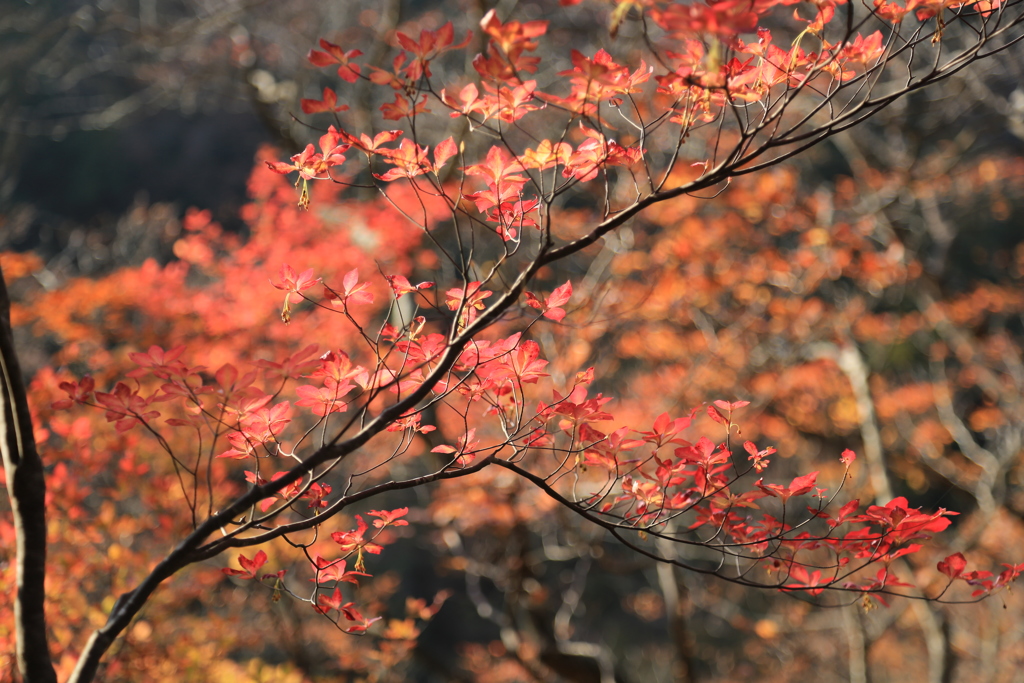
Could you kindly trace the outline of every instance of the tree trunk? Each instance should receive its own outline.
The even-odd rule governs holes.
[[[17,662],[25,683],[56,683],[56,675],[51,661],[46,635],[44,586],[46,562],[45,482],[42,462],[37,452],[23,377],[15,354],[10,319],[10,303],[2,272],[0,268],[0,446],[16,536],[16,569],[15,626],[17,642]]]

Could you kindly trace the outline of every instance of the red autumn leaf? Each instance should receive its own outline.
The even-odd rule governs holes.
[[[231,576],[241,576],[248,579],[255,579],[258,571],[267,561],[267,556],[265,552],[260,549],[251,560],[241,553],[238,557],[238,561],[242,569],[238,570],[230,568],[223,568],[221,571],[225,574]]]
[[[342,596],[340,588],[336,586],[331,595],[318,595],[317,600],[316,610],[324,614],[332,610],[336,610],[342,612],[346,609],[351,607],[351,602],[345,603]]]
[[[266,370],[270,376],[295,379],[312,369],[318,362],[310,359],[316,354],[318,348],[317,344],[310,344],[279,362],[264,360],[257,361],[256,365]],[[271,400],[271,396],[267,395],[267,401]]]
[[[937,565],[938,570],[950,578],[953,579],[959,578],[963,573],[966,567],[967,563],[963,554],[958,552],[943,559]]]
[[[270,283],[276,288],[288,292],[287,297],[290,298],[293,294],[297,295],[320,282],[320,278],[313,278],[314,272],[312,268],[306,270],[299,274],[288,264],[282,264],[279,275],[279,281]]]
[[[411,293],[430,288],[434,286],[434,282],[422,282],[416,285],[412,285],[407,278],[401,275],[390,275],[386,277],[393,291],[396,299],[406,294]]]
[[[572,294],[572,286],[569,280],[565,284],[555,289],[542,304],[533,293],[526,292],[525,296],[528,305],[539,310],[543,311],[543,316],[556,322],[560,321],[565,317],[566,313],[561,307],[568,302]]]
[[[465,40],[459,44],[454,44],[454,28],[450,21],[435,31],[423,30],[420,35],[420,40],[416,41],[406,34],[400,31],[396,32],[396,42],[404,49],[410,52],[421,60],[430,60],[441,54],[450,50],[459,49],[466,46],[471,38],[471,32],[467,32]]]
[[[315,415],[324,416],[332,413],[343,412],[347,410],[347,403],[340,398],[356,387],[350,383],[339,384],[329,380],[323,388],[306,385],[297,387],[296,392],[301,398],[294,403],[298,406],[310,407]]]
[[[59,384],[59,388],[67,393],[70,398],[57,401],[52,404],[53,410],[63,410],[69,408],[76,403],[86,402],[92,400],[95,387],[95,382],[93,378],[89,376],[85,376],[80,382],[63,382]]]
[[[360,65],[350,61],[364,53],[356,49],[345,51],[337,45],[320,38],[319,45],[324,51],[311,50],[306,58],[313,64],[319,67],[329,66],[336,63],[340,65],[337,72],[339,77],[352,84],[358,79],[360,72]]]
[[[802,495],[808,492],[814,487],[817,478],[818,472],[811,472],[809,474],[797,477],[793,479],[789,487],[792,495]]]
[[[395,98],[393,102],[382,104],[379,108],[385,120],[399,120],[405,118],[411,118],[418,114],[431,112],[426,107],[427,95],[425,95],[417,102],[399,93],[395,93]]]
[[[710,418],[714,421],[724,425],[728,425],[729,423],[726,417],[713,405],[709,405],[707,408],[707,413]]]
[[[713,404],[720,409],[730,413],[735,410],[742,407],[748,406],[751,402],[742,400],[738,401],[730,402],[722,400],[716,400]]]
[[[822,573],[819,569],[809,573],[806,568],[800,565],[794,565],[790,571],[790,578],[793,582],[786,585],[782,590],[799,590],[807,592],[810,595],[818,595],[823,592],[824,588],[820,587],[822,583]]]
[[[339,582],[348,582],[358,585],[358,576],[368,577],[370,575],[363,572],[346,570],[347,562],[343,559],[333,560],[333,561],[325,559],[318,554],[314,560],[313,565],[315,572],[315,577],[309,580],[321,584],[334,581]]]
[[[337,105],[337,94],[330,88],[324,87],[322,99],[318,100],[312,99],[301,99],[300,104],[303,113],[310,114],[325,112],[341,112],[346,111],[350,108],[345,104]]]
[[[399,148],[395,149],[379,149],[377,153],[384,157],[385,161],[395,167],[382,174],[373,174],[379,179],[385,182],[389,182],[401,178],[413,178],[433,170],[433,165],[429,162],[427,154],[427,147],[420,147],[407,138],[401,141]]]
[[[408,521],[400,518],[408,514],[409,509],[406,507],[388,511],[380,510],[369,511],[367,514],[372,517],[377,517],[373,523],[375,527],[380,528],[387,526],[404,526],[408,525]]]
[[[434,157],[433,172],[436,174],[454,155],[458,153],[458,149],[455,144],[453,139],[450,135],[449,137],[434,147]]]
[[[815,471],[808,474],[794,478],[788,487],[783,487],[776,484],[763,484],[760,479],[755,485],[770,496],[777,497],[781,499],[784,503],[794,496],[806,494],[814,487],[818,473],[819,472]]]

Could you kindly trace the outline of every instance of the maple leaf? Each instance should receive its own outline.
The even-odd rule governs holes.
[[[325,285],[325,296],[331,305],[346,310],[348,305],[365,305],[373,303],[374,299],[373,293],[369,291],[369,282],[359,282],[358,269],[352,269],[343,278],[343,290],[340,294]]]
[[[238,421],[243,421],[272,400],[273,396],[266,393],[257,387],[250,386],[241,391],[232,393],[229,400],[220,405],[226,412],[235,416]]]
[[[511,187],[520,188],[527,182],[527,178],[515,174],[526,171],[519,159],[509,154],[502,146],[494,145],[489,150],[483,162],[464,167],[466,175],[483,177],[488,186],[496,189],[497,194],[502,195],[502,188]]]
[[[449,310],[456,311],[461,309],[460,326],[466,326],[473,322],[476,318],[478,312],[486,309],[485,299],[491,297],[493,292],[481,289],[482,283],[478,281],[470,282],[465,288],[454,288],[447,290],[445,303]]]
[[[339,350],[326,352],[319,360],[319,365],[308,377],[313,378],[323,377],[327,381],[340,385],[345,384],[349,380],[354,380],[360,384],[365,384],[367,373],[365,368],[357,364],[352,363],[351,358],[344,352]]]
[[[450,21],[435,31],[421,30],[419,42],[415,40],[403,32],[399,31],[395,33],[395,42],[402,48],[413,54],[416,58],[407,69],[407,77],[414,82],[423,76],[430,77],[429,62],[444,52],[465,47],[471,39],[473,32],[467,32],[465,40],[458,44],[454,44],[454,29]]]
[[[428,289],[434,286],[434,282],[422,282],[416,285],[412,285],[407,278],[401,275],[391,275],[386,277],[394,293],[396,299],[406,294]]]
[[[264,407],[256,411],[241,424],[240,429],[248,438],[259,444],[277,441],[276,435],[292,420],[287,417],[290,411],[290,404],[286,401],[269,408]]]
[[[562,172],[562,177],[575,179],[580,182],[586,182],[595,178],[603,167],[610,166],[632,166],[638,163],[642,157],[642,150],[635,148],[626,149],[615,141],[608,139],[599,131],[586,127],[581,122],[580,127],[588,139],[579,145],[575,151],[569,157]]]
[[[314,343],[288,356],[280,362],[263,359],[256,361],[256,365],[268,371],[267,375],[285,378],[296,379],[310,370],[318,361],[310,359],[317,353],[318,345]]]
[[[344,631],[347,633],[363,633],[371,626],[382,619],[382,617],[365,618],[359,611],[352,607],[342,610],[347,619],[351,621],[359,621],[359,624],[351,626]]]
[[[759,507],[754,501],[766,496],[762,491],[747,491],[740,494],[734,494],[726,487],[715,492],[711,499],[711,504],[716,507],[722,510],[728,510],[738,507],[742,507],[756,509]]]
[[[308,144],[303,151],[291,157],[291,163],[267,161],[267,166],[273,171],[280,174],[287,174],[298,171],[300,175],[299,181],[306,181],[315,179],[327,173],[331,167],[341,165],[346,160],[342,153],[350,146],[346,144],[340,144],[341,136],[338,130],[332,125],[319,141],[321,151],[317,152],[312,144]],[[305,202],[308,206],[308,195]]]
[[[711,468],[715,465],[729,461],[730,454],[728,450],[724,448],[725,444],[720,447],[703,435],[693,446],[685,446],[675,450],[676,456],[685,461],[698,463],[706,470]]]
[[[450,115],[453,119],[461,115],[468,116],[472,114],[479,114],[483,122],[495,115],[498,107],[496,98],[492,96],[486,96],[482,97],[478,88],[475,83],[470,83],[460,89],[456,100],[448,94],[447,89],[442,90],[440,98],[442,102],[453,110]]]
[[[325,614],[332,610],[336,610],[342,612],[351,607],[354,603],[350,602],[346,603],[343,599],[340,588],[336,586],[332,594],[328,596],[322,594],[318,595],[317,602],[315,609],[319,612]]]
[[[850,519],[859,508],[859,499],[854,499],[843,505],[840,509],[838,514],[835,519],[828,519],[827,522],[830,528],[834,528],[844,523]]]
[[[321,584],[333,581],[340,582],[348,582],[358,585],[357,575],[366,577],[371,575],[366,573],[353,570],[348,572],[346,568],[347,564],[345,559],[332,560],[327,560],[318,554],[314,560],[313,565],[315,572],[315,577],[309,580],[319,584]]]
[[[51,407],[55,410],[64,410],[70,407],[76,403],[84,403],[92,400],[95,387],[95,380],[90,376],[85,376],[81,381],[61,382],[58,387],[67,393],[70,398],[53,402]]]
[[[322,508],[326,508],[328,505],[326,498],[332,491],[332,487],[325,483],[315,482],[310,485],[305,493],[301,497],[309,501],[307,508],[318,510]]]
[[[433,167],[427,156],[427,147],[422,147],[417,145],[409,139],[403,139],[398,149],[380,149],[377,153],[383,156],[386,162],[395,166],[383,174],[373,174],[380,180],[388,182],[401,178],[410,178],[433,171]]]
[[[237,369],[232,363],[225,363],[215,372],[215,380],[217,385],[216,390],[227,397],[237,389],[241,390],[250,386],[255,379],[255,372],[250,372],[239,378],[239,374]]]
[[[526,292],[525,296],[527,300],[527,304],[532,307],[543,311],[543,316],[556,322],[562,321],[567,313],[560,307],[568,302],[572,294],[572,286],[569,280],[565,284],[555,289],[542,304],[533,293]]]
[[[436,430],[436,427],[431,425],[421,425],[422,414],[415,409],[411,409],[389,425],[385,430],[392,432],[409,430],[420,433],[428,433]]]
[[[353,389],[355,385],[348,383],[341,384],[331,381],[323,387],[317,387],[306,385],[296,387],[296,393],[302,398],[294,403],[298,406],[311,407],[315,415],[322,416],[338,412],[343,412],[347,410],[347,403],[339,399]]]
[[[540,378],[549,376],[542,370],[548,365],[548,361],[539,358],[540,348],[536,342],[529,340],[520,344],[515,351],[506,358],[505,365],[514,376],[522,383],[536,383]]]
[[[930,534],[945,530],[951,522],[947,517],[958,514],[941,508],[938,512],[930,514],[921,513],[919,509],[909,507],[905,497],[897,497],[884,506],[870,506],[856,521],[872,522],[888,529],[888,539],[895,544],[902,543],[912,539],[927,538]]]
[[[542,140],[535,149],[527,149],[519,159],[525,168],[532,168],[543,170],[559,165],[566,166],[572,154],[572,146],[565,142],[553,143],[549,140]]]
[[[716,422],[728,426],[729,423],[726,417],[720,412],[718,408],[710,404],[707,408],[707,413],[710,418]]]
[[[287,324],[291,319],[290,310],[293,295],[299,297],[296,301],[303,299],[301,292],[307,290],[320,282],[320,278],[313,278],[313,269],[308,269],[299,274],[288,264],[282,264],[279,276],[279,282],[270,281],[274,287],[287,292],[281,314],[281,320]]]
[[[107,409],[105,415],[108,422],[114,422],[117,432],[124,432],[132,429],[135,425],[160,416],[159,411],[146,410],[149,401],[140,395],[137,390],[133,390],[126,384],[118,382],[111,393],[96,392],[95,401]]]
[[[753,461],[753,466],[757,472],[762,472],[770,462],[766,457],[776,452],[775,447],[769,447],[760,451],[752,441],[747,441],[742,445],[749,455],[748,459]]]
[[[432,170],[436,174],[440,171],[453,156],[458,153],[458,149],[455,144],[453,137],[449,137],[434,147],[434,162]]]
[[[639,92],[639,86],[648,80],[653,70],[642,59],[639,67],[631,74],[629,69],[616,63],[607,51],[600,49],[591,60],[576,50],[572,50],[571,59],[574,69],[561,72],[557,75],[571,77],[571,94],[569,98],[551,98],[558,104],[575,113],[594,113],[597,109],[590,103],[601,100],[608,100],[616,105],[622,102],[620,96]]]
[[[718,408],[725,411],[730,414],[736,409],[747,406],[751,403],[748,401],[740,401],[730,402],[722,400],[717,400],[713,402]]]
[[[817,471],[794,478],[788,487],[784,487],[776,484],[763,484],[761,479],[754,484],[769,496],[780,498],[785,504],[791,497],[805,494],[813,488],[819,473]]]
[[[604,411],[602,406],[611,401],[613,397],[604,397],[602,393],[592,398],[587,398],[587,391],[585,385],[576,385],[568,396],[563,397],[557,390],[553,390],[554,403],[549,406],[541,402],[538,406],[537,413],[540,418],[545,419],[550,416],[561,415],[569,419],[560,420],[559,428],[569,433],[576,427],[583,424],[614,419],[611,415]]]
[[[129,358],[139,366],[138,370],[127,373],[130,377],[138,377],[148,373],[163,379],[167,379],[173,376],[183,377],[190,371],[183,362],[178,360],[185,350],[185,345],[180,345],[166,351],[159,346],[153,345],[144,353],[129,353]]]
[[[330,537],[338,544],[343,552],[350,553],[354,551],[358,554],[355,564],[355,569],[360,572],[365,570],[364,552],[374,554],[381,554],[383,547],[365,538],[365,534],[369,527],[360,515],[355,515],[357,526],[355,530],[347,532],[333,532]]]
[[[440,357],[447,346],[447,336],[437,333],[433,333],[423,336],[417,336],[414,329],[410,331],[410,337],[417,337],[409,340],[404,340],[396,342],[396,349],[408,355],[411,360],[420,363],[428,363]],[[413,321],[418,325],[418,321]]]
[[[290,300],[292,295],[299,295],[301,300],[301,292],[310,288],[320,282],[320,278],[313,278],[314,272],[312,268],[306,270],[299,274],[288,264],[282,264],[279,276],[279,282],[270,282],[276,288],[288,292],[286,299]]]
[[[536,99],[536,81],[528,80],[512,88],[502,87],[497,90],[496,102],[497,106],[496,114],[499,119],[507,123],[516,122],[526,114],[543,108],[543,106],[530,103]]]
[[[373,510],[366,513],[370,516],[379,518],[373,521],[374,526],[378,528],[382,528],[386,526],[408,526],[408,521],[400,518],[408,514],[409,508],[405,507],[389,511],[379,510]]]
[[[457,440],[457,447],[453,447],[449,445],[442,445],[434,447],[430,452],[455,455],[454,462],[461,466],[469,465],[475,458],[475,451],[477,448],[478,442],[475,438],[476,429],[471,429]]]
[[[241,576],[248,579],[255,579],[259,569],[267,562],[268,558],[265,552],[260,549],[251,560],[241,553],[238,557],[238,561],[242,569],[238,570],[230,568],[223,568],[221,571],[225,574],[231,576]]]
[[[490,9],[480,21],[481,28],[510,59],[525,50],[530,51],[536,49],[537,44],[533,39],[545,34],[548,26],[548,21],[531,21],[523,23],[516,21],[510,21],[503,24],[497,17],[496,10]]]
[[[390,150],[381,146],[399,138],[404,133],[400,130],[389,130],[378,133],[371,139],[367,134],[361,133],[358,138],[348,133],[342,129],[338,129],[340,136],[352,147],[358,149],[364,153],[368,159],[375,154],[383,154]]]
[[[425,94],[419,102],[415,102],[402,94],[396,92],[394,102],[382,104],[379,108],[385,120],[399,120],[407,117],[411,118],[418,114],[431,112],[426,108],[427,96]]]
[[[644,441],[653,443],[657,448],[667,443],[674,443],[685,446],[690,446],[689,442],[675,436],[680,432],[688,428],[691,424],[695,415],[695,410],[688,416],[672,419],[667,412],[663,413],[656,418],[650,432],[637,432],[644,436]]]
[[[751,2],[744,0],[718,0],[707,5],[672,3],[662,10],[656,9],[649,13],[655,23],[671,33],[688,35],[709,34],[716,34],[724,39],[743,33],[753,32],[757,26],[759,15],[769,10],[773,2],[762,0]]]
[[[819,587],[822,583],[822,574],[820,570],[816,570],[812,572],[808,572],[806,568],[801,565],[793,565],[790,570],[790,578],[793,582],[783,587],[782,590],[802,590],[813,596],[818,595],[824,591],[824,587]]]
[[[875,65],[885,52],[884,40],[881,31],[876,31],[866,38],[860,34],[851,42],[844,45],[840,53],[841,57],[850,61],[857,62],[866,68],[870,68]]]
[[[242,459],[246,459],[250,457],[257,457],[254,445],[244,433],[238,432],[231,432],[227,437],[230,444],[231,448],[217,455],[216,458]]]
[[[345,104],[337,105],[337,94],[329,87],[323,88],[323,95],[320,100],[310,99],[301,99],[300,104],[302,111],[307,114],[311,114],[325,112],[341,112],[346,111],[350,108]]]
[[[592,366],[586,370],[577,372],[574,379],[574,385],[584,384],[585,385],[591,384],[594,380],[594,370],[596,369]]]
[[[461,288],[455,288],[449,289],[446,293],[446,304],[449,310],[456,310],[465,302],[465,308],[471,308],[482,311],[485,307],[483,300],[491,296],[493,292],[481,289],[481,282],[475,281],[470,283],[465,289]]]
[[[306,59],[316,66],[321,67],[339,64],[338,76],[347,82],[354,83],[358,78],[360,71],[360,65],[350,61],[364,53],[358,50],[344,51],[337,45],[320,38],[319,45],[324,51],[311,50]]]

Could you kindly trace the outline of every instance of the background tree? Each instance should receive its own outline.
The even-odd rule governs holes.
[[[759,156],[779,147],[783,156],[946,72],[926,68],[920,81],[889,85],[879,75],[904,53],[895,30],[872,59],[863,57],[864,41],[842,30],[825,56],[801,53],[798,46],[826,28],[799,32],[785,58],[772,57],[767,34],[757,47],[722,39],[727,32],[684,45],[689,55],[661,58],[660,90],[675,100],[670,123],[646,107],[669,107],[673,101],[647,100],[631,90],[654,87],[644,69],[624,69],[600,54],[574,57],[567,90],[534,85],[510,72],[511,65],[527,71],[540,24],[502,24],[489,15],[487,57],[476,63],[484,81],[477,89],[436,93],[469,116],[458,146],[416,112],[417,88],[430,89],[426,64],[407,57],[394,71],[359,67],[385,92],[384,116],[410,109],[410,137],[360,138],[330,132],[313,148],[277,170],[301,169],[310,181],[329,170],[337,180],[366,184],[371,179],[330,154],[375,156],[376,177],[394,209],[336,197],[319,182],[312,191],[313,211],[297,211],[292,190],[266,170],[255,172],[248,239],[242,242],[194,211],[185,220],[185,235],[174,244],[180,262],[161,268],[152,263],[50,294],[28,294],[14,319],[63,342],[58,364],[107,368],[108,377],[97,377],[98,386],[110,386],[129,366],[133,384],[95,395],[85,381],[59,389],[53,372],[36,373],[39,406],[77,401],[99,403],[116,431],[98,431],[85,416],[71,421],[38,407],[59,462],[50,474],[51,504],[65,507],[62,521],[95,514],[103,554],[68,565],[66,587],[54,593],[80,597],[55,635],[70,672],[80,629],[103,623],[87,606],[141,584],[145,590],[103,608],[111,612],[92,647],[125,628],[154,580],[145,578],[168,544],[188,538],[151,576],[278,533],[311,529],[360,499],[435,480],[461,479],[441,488],[426,520],[453,554],[452,569],[464,573],[479,616],[495,620],[511,664],[528,676],[586,676],[583,658],[599,677],[626,667],[602,644],[576,639],[572,619],[590,577],[590,567],[616,551],[596,531],[552,523],[558,500],[624,537],[641,551],[738,582],[806,589],[812,595],[829,584],[882,597],[899,564],[889,562],[913,547],[891,544],[945,524],[943,517],[922,517],[906,534],[875,527],[872,539],[884,542],[860,557],[883,571],[846,586],[834,559],[810,559],[800,553],[824,542],[791,538],[781,529],[749,538],[748,522],[732,515],[760,499],[812,488],[811,478],[725,502],[715,476],[725,476],[731,456],[674,442],[654,461],[649,452],[681,438],[689,407],[706,400],[715,383],[723,395],[764,396],[764,360],[743,374],[745,355],[768,358],[793,371],[792,395],[772,397],[790,427],[767,411],[742,436],[760,442],[762,433],[788,455],[836,430],[832,472],[821,473],[838,483],[846,470],[839,462],[845,425],[859,425],[875,495],[889,499],[864,395],[864,360],[849,341],[851,320],[866,320],[842,289],[878,291],[918,274],[891,240],[882,252],[840,224],[834,233],[800,222],[797,179],[780,174],[736,192],[725,214],[700,220],[694,202],[679,198],[757,167]],[[145,621],[134,622],[122,656],[113,659],[107,676],[157,675],[159,661],[208,667],[217,642],[204,636],[231,633],[231,646],[288,650],[292,665],[318,675],[318,660],[364,671],[370,660],[390,669],[414,646],[416,619],[429,618],[441,600],[406,606],[410,621],[394,617],[378,649],[350,642],[322,644],[355,652],[322,656],[301,639],[269,639],[255,629],[218,629],[220,617],[198,607],[182,624],[205,650]],[[304,578],[263,573],[283,568],[286,546],[268,548],[275,564],[261,568],[268,555],[245,551],[238,574],[309,601],[345,628],[363,628],[375,595],[350,606],[331,589],[352,579],[387,535],[408,530],[398,507],[375,514],[385,536],[369,541],[363,518],[341,526],[332,540],[288,535],[303,551],[295,556],[304,571],[314,568],[314,592],[298,590]],[[643,32],[635,7],[624,6],[611,20],[636,46],[707,27],[702,21],[750,21],[708,9],[708,17],[654,8],[652,16],[669,34]],[[326,429],[284,439],[283,423],[319,425],[356,414],[389,438],[370,453]],[[612,433],[602,427],[605,400],[585,401],[589,374],[576,375],[589,361],[625,401],[614,413],[638,431]],[[702,659],[685,629],[685,601],[672,571],[657,571],[659,587],[674,611],[672,628],[682,656],[676,664]],[[666,378],[694,374],[680,348],[720,360],[700,379],[702,396],[665,393]],[[458,42],[449,26],[424,35],[411,30],[396,39],[404,50],[425,60]],[[297,488],[256,468],[243,477],[237,458],[261,466],[298,455],[295,472],[312,471]],[[220,573],[165,594],[168,609],[228,588]],[[299,306],[319,274],[330,284],[323,303],[342,315],[314,315]],[[774,573],[734,572],[706,553],[772,560]],[[552,603],[544,560],[574,564],[561,601]],[[326,44],[313,63],[333,62],[345,79],[352,77],[351,56]],[[1012,23],[1003,8],[996,13],[963,18],[995,32]],[[303,384],[292,412],[275,398],[292,378]],[[337,351],[316,363],[313,337],[339,345],[361,369]],[[257,284],[271,278],[284,292],[289,327],[269,324],[280,313],[280,293]],[[456,285],[434,298],[413,271]],[[615,143],[609,135],[610,115],[633,103]],[[681,333],[660,321],[683,310],[695,327]],[[684,534],[684,525],[712,522],[719,532],[702,538]],[[81,555],[80,529],[64,526],[68,555]],[[232,364],[238,358],[269,358],[252,377]],[[829,422],[816,417],[808,399],[837,405]],[[518,272],[541,279],[541,291],[520,300],[526,281]],[[646,208],[643,218],[665,229],[664,235],[639,222],[611,232]],[[911,35],[918,47],[937,50],[926,28]],[[457,164],[464,165],[467,186],[445,184]],[[758,472],[773,456],[762,446],[750,454]],[[659,393],[651,396],[651,359],[660,359]],[[351,270],[379,259],[380,280]],[[709,414],[730,424],[733,405],[722,403]],[[310,469],[338,455],[352,455],[340,468]],[[481,577],[503,594],[504,608],[495,608]],[[468,668],[500,651],[467,651]],[[549,374],[555,390],[534,394],[532,384]],[[40,267],[28,258],[4,269],[30,273]],[[303,108],[335,108],[326,92]],[[95,469],[96,478],[69,471],[64,461]],[[727,47],[752,56],[746,63],[727,61]],[[836,107],[821,121],[813,117],[818,101]],[[411,257],[425,236],[438,250]],[[678,554],[674,541],[696,540],[695,550]],[[139,326],[128,353],[121,329]],[[489,129],[500,143],[471,144]],[[351,390],[361,398],[334,417]],[[595,222],[582,201],[605,207]],[[605,509],[587,496],[596,489],[612,507]],[[942,565],[951,578],[962,571],[954,559]],[[312,268],[311,274],[280,267],[282,261]],[[233,495],[244,496],[236,513],[226,513]],[[225,527],[223,540],[207,540],[208,532]],[[400,227],[402,212],[422,228]],[[654,469],[675,468],[671,484]],[[717,548],[715,540],[725,530],[732,543]],[[387,597],[387,581],[367,585]],[[416,299],[425,318],[418,321],[409,299]],[[436,137],[430,156],[417,145]],[[407,407],[423,411],[396,423]],[[772,228],[761,240],[757,229],[762,220]],[[485,546],[505,534],[516,542]],[[558,287],[567,274],[577,291]],[[665,505],[670,488],[684,497]],[[949,71],[973,57],[953,57]],[[530,123],[533,141],[517,136]],[[768,201],[785,211],[763,213]],[[643,613],[640,593],[629,604]],[[638,542],[641,529],[656,538]]]

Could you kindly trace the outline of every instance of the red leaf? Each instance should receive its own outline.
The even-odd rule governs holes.
[[[309,99],[301,99],[300,104],[302,111],[307,114],[311,114],[323,112],[340,112],[348,110],[348,106],[343,104],[338,106],[336,93],[330,88],[325,87],[323,91],[323,96],[321,100]]]
[[[230,576],[242,576],[249,579],[255,579],[258,571],[267,561],[267,556],[265,552],[260,550],[251,561],[243,555],[238,555],[238,561],[243,570],[237,570],[229,568],[222,569],[223,573]]]
[[[450,137],[438,144],[434,150],[434,172],[436,173],[446,164],[448,160],[456,154],[458,150],[451,135]]]
[[[561,307],[568,302],[573,292],[573,288],[569,280],[565,284],[555,289],[548,298],[546,303],[549,308]]]
[[[373,521],[374,527],[381,528],[388,525],[395,526],[404,526],[408,525],[408,521],[399,518],[406,516],[409,510],[408,506],[388,511],[380,510],[374,510],[367,513],[370,516],[379,518]]]
[[[966,559],[962,553],[956,553],[937,563],[938,570],[952,579],[960,577],[966,567]]]
[[[730,412],[736,409],[749,405],[749,401],[742,401],[729,402],[722,400],[717,400],[713,403],[720,409]]]
[[[801,495],[808,492],[814,487],[818,473],[817,471],[795,478],[791,483],[789,487],[792,496]]]

